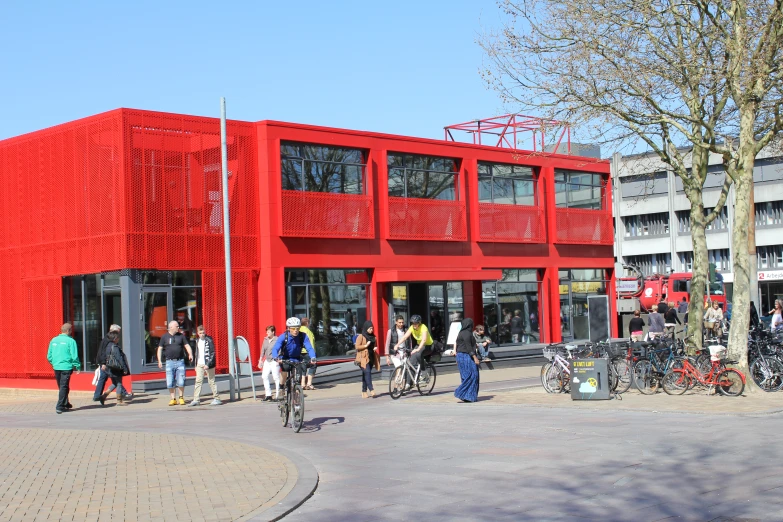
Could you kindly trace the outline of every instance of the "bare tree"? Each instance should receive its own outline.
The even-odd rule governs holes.
[[[732,179],[726,175],[716,206],[706,214],[702,195],[711,150],[715,149],[730,107],[726,76],[730,63],[721,49],[724,41],[713,19],[692,2],[617,0],[573,0],[567,3],[556,0],[504,0],[501,5],[509,19],[501,32],[487,35],[481,42],[491,63],[483,74],[489,84],[500,92],[505,100],[524,110],[536,111],[549,118],[569,121],[589,135],[592,140],[627,148],[643,144],[650,149],[682,179],[684,191],[690,203],[691,232],[694,252],[689,319],[689,331],[701,332],[708,271],[706,228],[720,213],[727,198]],[[702,335],[691,336],[690,349],[700,348]]]
[[[724,39],[721,48],[728,60],[726,79],[733,107],[732,119],[723,140],[714,143],[712,149],[722,155],[725,168],[735,185],[736,196],[732,242],[734,279],[732,324],[729,342],[729,358],[739,358],[742,368],[747,369],[747,340],[749,321],[749,305],[755,280],[755,231],[753,171],[756,157],[762,149],[773,144],[776,136],[783,130],[783,118],[781,114],[783,103],[780,62],[783,42],[783,0],[754,0],[710,2],[699,0],[699,9],[707,14],[716,32]]]

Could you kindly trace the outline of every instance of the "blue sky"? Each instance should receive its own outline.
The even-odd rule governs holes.
[[[494,0],[400,0],[393,2],[343,1],[256,2],[146,1],[122,2],[44,2],[34,0],[4,4],[0,29],[0,66],[4,80],[0,85],[0,139],[31,131],[119,107],[129,107],[218,117],[220,96],[226,96],[229,118],[252,121],[269,119],[436,138],[442,138],[444,125],[507,113],[495,91],[487,90],[479,75],[484,56],[476,41],[482,31],[500,26],[502,15]]]

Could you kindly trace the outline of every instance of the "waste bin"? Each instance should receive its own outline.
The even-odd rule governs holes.
[[[571,361],[571,396],[572,400],[608,400],[610,396],[608,368],[608,360],[601,358],[586,358]]]

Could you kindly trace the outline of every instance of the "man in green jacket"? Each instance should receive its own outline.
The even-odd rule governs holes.
[[[54,370],[56,380],[58,384],[59,392],[59,396],[56,408],[56,413],[60,414],[72,407],[68,399],[70,379],[73,371],[79,374],[80,361],[78,355],[78,349],[75,340],[70,336],[72,332],[72,324],[66,323],[61,326],[61,334],[53,338],[50,342],[48,350],[47,358]]]

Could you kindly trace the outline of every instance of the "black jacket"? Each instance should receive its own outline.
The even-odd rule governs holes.
[[[677,310],[673,308],[669,308],[665,314],[664,313],[665,322],[671,324],[682,324],[678,317]]]
[[[110,368],[109,367],[109,371],[113,373],[120,373],[123,375],[130,375],[129,367],[126,356],[125,356],[124,352],[120,346],[114,343],[109,342],[105,350],[104,361],[104,365],[106,360],[109,356],[115,349],[118,353],[120,362],[122,366],[121,371]]]
[[[216,357],[214,341],[210,336],[206,335],[204,339],[205,350],[204,357],[206,366],[211,369],[216,367]],[[194,360],[196,365],[199,359],[199,343],[200,339],[197,339],[195,343],[194,356]]]
[[[106,358],[107,354],[106,350],[110,342],[105,335],[101,342],[97,354],[95,363],[100,366],[106,364]]]

